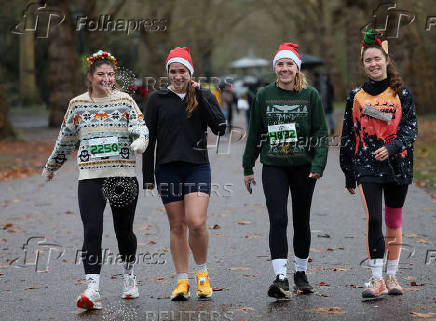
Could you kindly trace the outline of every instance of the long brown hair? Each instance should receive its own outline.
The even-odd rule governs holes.
[[[197,109],[198,105],[198,102],[196,98],[196,91],[194,87],[193,88],[190,80],[188,83],[186,99],[186,108],[185,108],[187,116],[189,119],[191,117],[193,112]]]
[[[363,50],[361,56],[361,62],[363,66],[363,59],[364,53],[367,49],[372,48],[376,48],[380,50],[383,54],[386,60],[390,60],[387,66],[387,75],[390,81],[389,86],[390,87],[399,95],[401,94],[403,87],[403,81],[397,69],[396,68],[392,59],[383,49],[383,48],[378,45],[367,45]]]

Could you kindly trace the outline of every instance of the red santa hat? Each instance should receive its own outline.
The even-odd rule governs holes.
[[[177,47],[171,50],[170,50],[169,54],[166,60],[166,69],[168,74],[169,69],[169,65],[174,62],[177,62],[183,64],[190,72],[191,76],[193,75],[194,71],[191,55],[188,48],[186,47]]]
[[[275,66],[276,62],[280,59],[285,58],[289,58],[293,60],[298,67],[299,71],[300,70],[302,61],[298,52],[298,46],[299,45],[288,42],[290,43],[282,43],[279,47],[279,48],[274,57],[273,62],[273,69]]]

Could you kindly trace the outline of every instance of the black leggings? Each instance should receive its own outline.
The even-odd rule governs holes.
[[[103,230],[103,215],[106,204],[106,198],[104,197],[102,187],[104,182],[104,178],[80,180],[78,186],[78,195],[80,212],[84,228],[84,238],[82,250],[82,256],[85,272],[87,274],[99,274],[101,269],[102,261],[102,251],[101,247]],[[137,242],[135,234],[133,232],[133,224],[138,194],[135,199],[127,205],[123,207],[115,207],[111,204],[114,226],[120,254],[123,262],[133,262],[136,257]],[[116,256],[114,253],[112,261],[116,261]],[[138,186],[137,178],[134,178],[134,182]]]
[[[287,258],[288,254],[287,229],[288,219],[287,207],[289,190],[291,191],[292,203],[292,213],[294,233],[293,244],[295,256],[304,259],[308,257],[311,239],[310,224],[310,210],[314,188],[316,183],[316,179],[309,178],[310,166],[286,167],[266,166],[264,164],[262,172],[262,180],[270,222],[269,243],[271,255],[271,259]]]
[[[408,185],[399,185],[395,183],[383,183],[385,184],[363,182],[361,184],[364,197],[363,201],[366,205],[368,209],[368,226],[367,239],[369,251],[371,259],[383,258],[385,253],[385,242],[382,230],[383,215],[382,208],[382,202],[383,194],[384,192],[385,205],[392,208],[402,208],[404,204],[408,189]]]

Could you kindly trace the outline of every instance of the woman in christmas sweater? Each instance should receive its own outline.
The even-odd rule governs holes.
[[[417,125],[414,101],[410,90],[404,85],[389,56],[387,41],[381,41],[378,33],[371,30],[363,37],[361,59],[362,66],[369,79],[363,86],[353,90],[347,99],[342,135],[340,155],[340,164],[346,179],[346,189],[353,195],[357,184],[367,218],[367,249],[372,276],[361,295],[365,298],[371,298],[386,293],[394,295],[402,294],[402,289],[395,276],[398,268],[402,238],[402,208],[404,204],[409,184],[412,182],[413,168],[413,144],[417,136]],[[383,193],[385,205],[386,238],[383,237],[382,226],[382,203]],[[385,251],[387,255],[387,276],[383,280],[382,273]]]
[[[87,75],[89,90],[85,93],[74,98],[70,102],[53,150],[43,170],[43,174],[49,182],[67,159],[68,155],[78,146],[77,159],[79,170],[78,197],[80,212],[84,229],[84,238],[82,250],[82,256],[88,288],[77,298],[77,306],[86,309],[101,309],[101,301],[99,289],[100,272],[102,263],[102,251],[101,247],[103,227],[103,214],[107,198],[111,206],[118,246],[124,266],[122,298],[135,298],[139,296],[132,264],[136,261],[137,240],[132,228],[138,195],[138,184],[135,171],[136,157],[135,153],[144,153],[148,143],[148,130],[145,124],[143,115],[134,101],[128,94],[115,89],[115,76],[117,61],[110,53],[100,50],[87,59],[89,67]]]
[[[287,231],[288,216],[287,209],[289,189],[291,191],[294,234],[293,244],[295,257],[295,266],[294,281],[296,289],[306,293],[312,293],[312,288],[307,279],[306,273],[311,239],[310,223],[310,210],[312,197],[316,182],[322,175],[326,165],[328,148],[327,140],[328,136],[324,113],[319,94],[315,88],[308,86],[304,74],[300,71],[301,61],[298,50],[298,45],[290,43],[282,43],[273,59],[273,67],[277,77],[277,81],[266,86],[258,91],[251,109],[250,126],[243,158],[244,180],[247,189],[251,194],[251,185],[256,184],[253,173],[255,162],[260,152],[260,159],[263,164],[262,173],[262,181],[270,222],[269,243],[273,268],[276,278],[268,291],[268,295],[275,298],[289,298],[290,294],[287,276],[287,258],[288,254]]]
[[[211,299],[212,293],[207,266],[208,232],[206,225],[208,203],[211,189],[211,171],[208,157],[206,132],[209,125],[214,134],[221,135],[225,133],[226,123],[215,96],[208,90],[200,89],[197,83],[191,81],[194,70],[191,55],[187,47],[178,47],[171,50],[167,58],[165,66],[171,84],[153,92],[148,99],[146,109],[146,124],[150,131],[150,146],[143,156],[143,177],[144,189],[153,189],[155,185],[155,176],[158,190],[166,211],[170,229],[170,248],[176,271],[177,285],[171,295],[171,301],[185,301],[190,297],[188,277],[189,250],[192,251],[196,265],[197,296],[201,299]]]

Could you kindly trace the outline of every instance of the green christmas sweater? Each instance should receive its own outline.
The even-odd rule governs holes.
[[[310,86],[298,92],[285,90],[278,88],[274,82],[258,91],[251,107],[250,125],[243,158],[244,175],[251,175],[257,158],[260,152],[261,164],[273,166],[294,166],[311,165],[310,171],[322,175],[327,162],[328,144],[328,135],[324,113],[319,94],[315,88]]]

